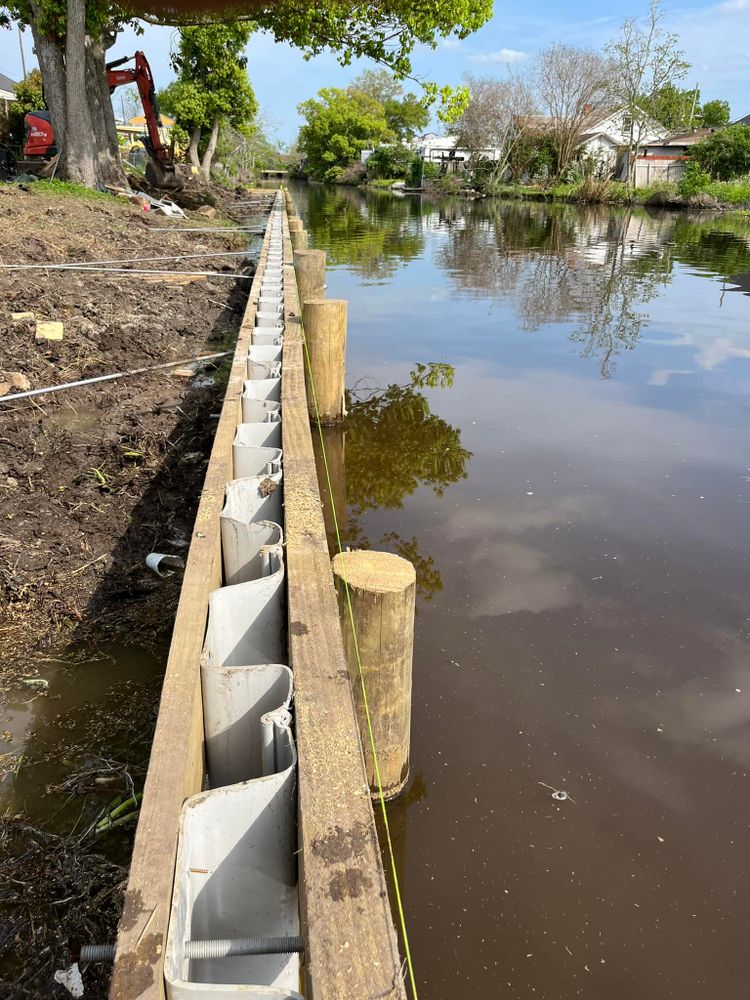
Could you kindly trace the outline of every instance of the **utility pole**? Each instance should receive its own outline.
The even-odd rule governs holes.
[[[697,82],[693,94],[693,99],[688,127],[691,128],[695,112],[699,91]]]
[[[21,60],[22,72],[22,77],[25,82],[27,74],[26,69],[23,41],[23,28],[19,23],[18,28],[18,34]]]

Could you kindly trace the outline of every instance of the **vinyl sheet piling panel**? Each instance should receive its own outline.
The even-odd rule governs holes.
[[[221,523],[224,586],[210,594],[208,623],[201,665],[207,770],[210,790],[187,800],[182,811],[172,910],[165,959],[165,975],[168,1000],[301,1000],[299,954],[188,960],[185,955],[186,940],[299,935],[296,815],[296,752],[291,728],[292,672],[283,662],[286,656],[286,610],[283,553],[283,511],[280,396],[281,343],[283,339],[281,268],[281,202],[279,197],[270,218],[270,247],[255,324],[262,332],[252,337],[241,403],[243,424],[238,425],[233,446],[234,479],[227,484]]]
[[[303,1000],[297,990],[300,974],[299,954],[187,960],[184,941],[255,936],[283,936],[299,934],[296,851],[296,753],[289,726],[274,724],[275,753],[284,767],[277,773],[206,792],[188,799],[182,811],[176,870],[176,884],[165,964],[168,1000]]]

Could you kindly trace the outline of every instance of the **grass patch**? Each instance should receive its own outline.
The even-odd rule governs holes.
[[[750,176],[730,181],[714,181],[709,184],[706,189],[706,193],[714,197],[721,202],[732,205],[750,205]]]
[[[83,185],[57,179],[43,179],[29,184],[29,191],[41,195],[50,195],[91,199],[111,198],[111,194],[88,188]]]
[[[393,184],[399,182],[403,182],[403,178],[374,178],[367,181],[365,186],[373,188],[389,189],[392,188]]]

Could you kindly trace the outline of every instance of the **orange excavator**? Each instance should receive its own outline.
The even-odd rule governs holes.
[[[106,64],[107,80],[111,94],[119,86],[136,83],[146,119],[147,134],[141,138],[149,157],[146,175],[148,182],[160,188],[176,188],[180,183],[176,175],[173,150],[163,144],[160,129],[162,124],[157,102],[153,77],[149,64],[143,52],[139,51],[132,57],[124,57]],[[18,164],[19,169],[28,168],[41,161],[49,161],[58,154],[54,127],[49,112],[43,111],[26,113],[24,120],[25,132],[23,151],[24,160]],[[132,61],[134,65],[127,68],[120,68]]]

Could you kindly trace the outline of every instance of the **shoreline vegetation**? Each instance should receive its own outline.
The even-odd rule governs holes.
[[[691,194],[683,194],[678,183],[663,183],[632,189],[623,182],[586,178],[580,181],[547,185],[533,184],[498,184],[491,192],[465,182],[453,174],[430,182],[421,188],[404,187],[400,179],[371,179],[359,184],[343,186],[357,186],[370,190],[424,195],[437,197],[452,196],[473,200],[491,198],[584,204],[601,204],[615,207],[638,205],[675,209],[725,211],[750,210],[750,177],[729,181],[712,181],[701,191]],[[328,186],[341,186],[342,182],[333,183],[307,178],[307,183],[322,183]]]

